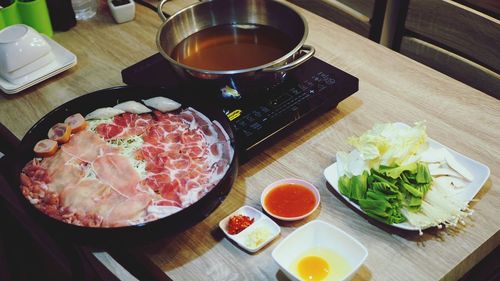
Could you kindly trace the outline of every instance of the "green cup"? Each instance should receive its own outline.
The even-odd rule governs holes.
[[[4,20],[3,15],[0,11],[0,30],[1,30],[5,27],[6,27],[5,21]]]
[[[15,1],[10,5],[1,9],[0,10],[0,17],[2,17],[4,22],[5,26],[22,23],[22,21],[17,8],[17,4]]]
[[[49,14],[46,2],[46,0],[17,0],[17,7],[22,23],[23,23],[32,27],[39,32],[51,37],[53,36],[53,31]]]

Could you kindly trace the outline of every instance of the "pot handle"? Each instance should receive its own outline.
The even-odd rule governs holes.
[[[270,67],[262,69],[262,71],[267,72],[277,72],[282,71],[282,72],[290,70],[297,67],[308,60],[313,56],[315,52],[315,48],[313,46],[307,45],[303,45],[299,51],[302,55],[302,56],[295,60],[290,63],[283,65],[274,67]]]
[[[167,21],[167,17],[163,14],[163,6],[170,0],[161,0],[161,1],[158,6],[157,8],[157,12],[159,16],[163,22]]]

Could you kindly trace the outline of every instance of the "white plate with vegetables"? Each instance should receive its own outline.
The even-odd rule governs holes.
[[[419,231],[431,227],[454,226],[459,223],[464,223],[464,218],[472,214],[468,204],[479,191],[490,175],[490,170],[486,165],[469,158],[427,137],[423,123],[416,123],[414,128],[402,123],[390,123],[388,124],[378,124],[360,136],[350,138],[349,143],[355,147],[351,152],[337,152],[337,161],[324,170],[324,176],[331,186],[353,206],[371,217],[401,229]]]

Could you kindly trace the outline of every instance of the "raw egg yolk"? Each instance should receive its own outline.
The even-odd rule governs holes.
[[[329,264],[323,258],[316,256],[307,256],[303,258],[298,262],[298,272],[300,277],[304,280],[316,281],[317,280],[322,280],[327,277],[330,270]]]

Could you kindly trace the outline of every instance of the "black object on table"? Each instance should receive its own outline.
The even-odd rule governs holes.
[[[72,7],[71,0],[46,0],[49,13],[53,30],[58,31],[66,31],[70,29],[76,25],[76,20],[74,11]]]
[[[208,96],[217,97],[219,106],[229,119],[234,133],[239,152],[240,163],[244,163],[252,157],[282,138],[295,129],[314,118],[333,108],[340,102],[357,91],[359,82],[357,78],[319,59],[314,57],[295,69],[287,73],[283,83],[259,89],[253,89],[241,94],[241,99],[225,98],[220,87],[197,81],[184,82],[177,75],[167,60],[159,54],[155,54],[123,70],[122,74],[123,82],[130,85],[165,86],[180,88],[186,96],[196,94],[203,99]]]
[[[0,0],[0,5],[1,7],[5,7],[10,6],[13,2],[15,0]]]

